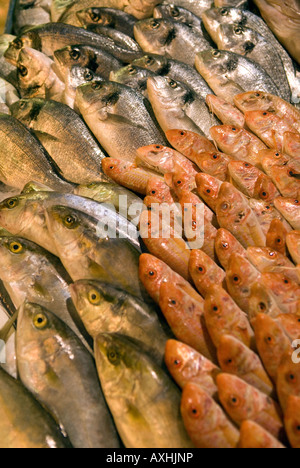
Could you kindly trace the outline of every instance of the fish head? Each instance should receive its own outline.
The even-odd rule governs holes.
[[[217,231],[217,234],[215,240],[215,249],[219,260],[223,266],[227,266],[232,253],[237,252],[241,254],[241,255],[245,254],[245,250],[239,243],[237,240],[228,230],[222,228]]]
[[[147,69],[159,75],[161,74],[163,75],[167,73],[169,68],[168,64],[168,60],[167,57],[159,55],[153,54],[149,54],[145,55],[140,58],[135,59],[132,63],[133,66],[135,66]]]
[[[152,18],[139,21],[134,25],[134,35],[136,40],[145,53],[160,53],[164,54],[167,46],[172,42],[176,35],[175,26],[172,20],[166,19],[159,19]]]
[[[272,96],[267,93],[259,91],[251,91],[243,93],[234,96],[234,102],[237,107],[244,113],[250,111],[260,110],[263,111],[269,111],[269,112],[273,110]]]
[[[223,24],[219,26],[216,32],[217,40],[217,44],[220,49],[232,51],[241,55],[246,55],[252,52],[256,45],[258,41],[257,34],[254,30],[250,29],[238,24]]]
[[[228,293],[223,289],[221,285],[215,285],[210,287],[205,298],[205,312],[206,316],[214,318],[218,318],[220,320],[225,318],[226,320],[235,314],[236,305]]]
[[[29,195],[14,196],[5,200],[0,203],[0,225],[13,234],[21,235],[23,230],[32,224],[34,224],[34,220],[36,217],[40,219],[41,225],[45,219],[41,205],[39,202],[41,197],[39,195],[35,196]]]
[[[257,110],[255,111],[249,111],[245,112],[245,118],[246,122],[249,127],[250,128],[263,133],[267,131],[272,129],[275,123],[277,122],[278,118],[274,113],[266,111]]]
[[[20,280],[22,281],[24,273],[24,265],[26,262],[30,263],[30,260],[34,261],[34,256],[37,252],[43,250],[34,244],[20,237],[10,236],[9,237],[1,236],[0,239],[0,248],[1,270],[1,279],[4,281],[14,280],[15,281]]]
[[[4,56],[8,62],[15,66],[17,66],[18,59],[21,51],[24,47],[29,47],[29,48],[33,47],[33,41],[31,40],[31,36],[28,32],[28,34],[24,34],[15,38],[10,44],[8,48],[5,52]]]
[[[290,158],[284,154],[276,150],[268,149],[270,150],[263,150],[259,151],[259,157],[261,158],[263,167],[267,172],[275,166],[281,167],[287,165],[290,160]]]
[[[165,355],[165,362],[169,371],[174,378],[177,382],[183,379],[186,381],[191,380],[193,376],[199,372],[201,368],[202,363],[204,367],[205,358],[188,345],[177,340],[170,339],[166,342]]]
[[[34,99],[21,99],[15,103],[10,107],[11,115],[20,121],[25,125],[30,128],[32,121],[36,119],[45,103],[43,99],[36,98]]]
[[[115,179],[124,173],[130,170],[131,169],[136,167],[136,165],[128,161],[121,160],[108,157],[110,158],[103,158],[101,162],[103,171],[107,177],[109,177],[114,180]]]
[[[27,89],[30,95],[37,88],[39,88],[44,85],[49,77],[50,72],[53,61],[43,53],[33,49],[26,47],[24,47],[20,52],[17,64],[17,76],[19,87],[24,90],[24,94],[26,94]]]
[[[277,317],[280,313],[280,309],[279,309],[275,299],[270,290],[269,290],[262,284],[258,282],[254,282],[251,287],[251,293],[249,299],[249,318],[255,320],[258,314],[265,314],[270,316],[273,318]]]
[[[250,209],[247,201],[240,191],[235,188],[231,183],[224,182],[221,186],[219,191],[219,195],[217,200],[216,211],[217,215],[219,218],[223,217],[232,218],[232,221],[236,220],[240,223],[247,219]]]
[[[273,292],[276,296],[285,295],[290,295],[294,293],[299,296],[299,285],[285,276],[284,274],[280,273],[263,273],[262,278],[263,284]]]
[[[218,145],[225,145],[230,148],[238,145],[243,138],[244,133],[242,129],[235,126],[224,125],[219,126],[215,126],[210,129],[211,135],[214,141],[216,141]]]
[[[114,113],[120,96],[120,91],[117,85],[117,83],[97,80],[90,83],[86,83],[78,87],[76,91],[76,103],[79,109],[85,113],[85,115],[97,113],[98,118],[102,120],[106,120],[109,113]]]
[[[280,364],[278,368],[278,374],[277,385],[280,393],[279,397],[284,411],[285,407],[289,395],[299,396],[300,392],[300,382],[299,363],[293,361],[292,356],[293,350],[292,346],[283,356],[281,360]]]
[[[139,277],[144,286],[149,294],[153,299],[158,301],[159,296],[160,292],[160,287],[162,283],[166,277],[168,269],[167,265],[152,255],[148,254],[142,254],[139,259]]]
[[[147,84],[147,89],[149,98],[151,102],[154,106],[157,105],[169,108],[181,108],[189,99],[193,99],[193,92],[187,88],[184,84],[174,80],[167,77],[159,76],[148,77]]]
[[[113,16],[106,9],[100,8],[87,8],[82,10],[81,10],[76,13],[80,23],[84,26],[91,24],[98,24],[105,27],[115,27],[115,22]]]
[[[214,81],[218,83],[223,80],[224,76],[235,71],[238,67],[238,56],[228,51],[221,50],[215,49],[211,49],[198,53],[195,58],[195,62],[197,69],[204,78],[210,78],[212,85]]]
[[[77,66],[86,67],[92,70],[91,68],[91,64],[94,59],[94,53],[93,48],[86,45],[70,45],[54,52],[55,63],[61,71],[64,76],[66,69],[69,69],[73,66]]]
[[[223,169],[225,164],[227,165],[227,161],[224,158],[224,154],[220,152],[216,151],[211,151],[213,152],[205,152],[199,153],[197,159],[198,164],[201,164],[201,167],[204,173],[214,174],[218,174],[221,169]]]
[[[73,89],[74,93],[78,87],[86,83],[88,83],[97,80],[102,80],[98,76],[94,74],[91,70],[85,67],[77,66],[72,66],[71,68],[66,70],[66,74],[63,78],[67,87]]]
[[[280,264],[279,262],[285,260],[280,253],[272,249],[267,247],[262,248],[260,247],[252,246],[247,248],[247,256],[253,265],[257,267],[260,271],[267,270],[275,264]]]
[[[138,148],[136,153],[137,155],[137,161],[143,163],[147,166],[158,170],[158,172],[164,171],[165,172],[172,172],[174,164],[174,159],[175,151],[167,147],[160,145],[154,144]]]
[[[300,447],[300,397],[294,395],[290,395],[288,399],[286,408],[284,422],[285,420],[285,425],[290,443],[295,448]]]
[[[239,185],[246,185],[246,187],[249,179],[251,180],[250,181],[257,177],[258,173],[258,171],[256,167],[251,164],[247,162],[241,161],[230,161],[229,165],[228,166],[230,174]]]
[[[116,71],[111,71],[110,76],[110,80],[132,87],[143,93],[147,90],[147,79],[155,74],[149,70],[130,64],[125,67],[120,69]]]
[[[147,186],[147,195],[156,197],[159,201],[164,202],[168,202],[173,203],[174,201],[172,194],[170,189],[164,180],[162,180],[159,178],[155,177],[151,177],[148,181]]]
[[[281,326],[275,319],[268,315],[264,313],[259,313],[252,322],[254,329],[255,333],[255,337],[260,354],[266,358],[269,356],[271,360],[275,356],[280,356],[283,348],[285,351],[286,344],[288,340]]]
[[[221,373],[216,378],[218,390],[218,394],[223,407],[233,420],[247,419],[247,414],[253,407],[254,403],[252,393],[249,389],[250,385],[249,387],[244,381],[237,377],[233,375],[225,373]],[[241,418],[241,415],[245,415],[246,417]]]
[[[241,296],[249,296],[251,291],[251,283],[255,281],[260,275],[259,271],[242,255],[235,253],[233,253],[229,259],[228,268],[226,272],[226,281],[228,286],[231,290],[235,290]]]
[[[205,276],[209,276],[213,272],[215,267],[214,263],[211,258],[206,255],[201,249],[191,251],[190,259],[189,263],[189,267],[192,277],[197,281],[201,281]]]
[[[195,178],[197,187],[197,191],[201,198],[205,201],[209,201],[209,206],[215,208],[216,202],[218,198],[220,189],[222,182],[212,176],[202,173],[198,173]]]
[[[215,421],[216,415],[214,418],[214,408],[217,407],[212,398],[199,386],[189,381],[185,386],[182,393],[181,405],[180,410],[186,427],[187,427],[192,431],[196,429],[201,421],[201,428],[203,428],[203,425],[211,428],[212,421]]]
[[[244,346],[239,340],[234,337],[230,335],[222,335],[220,338],[218,349],[217,348],[218,361],[223,372],[230,374],[238,375],[242,375],[243,365],[244,362],[243,357]]]
[[[300,199],[279,197],[274,200],[275,207],[288,219],[296,219],[299,215]]]
[[[183,154],[184,154],[188,156],[193,146],[195,140],[196,138],[201,136],[189,131],[177,129],[173,129],[171,130],[167,130],[166,132],[166,136],[171,145]]]
[[[243,15],[242,11],[236,8],[223,7],[221,8],[211,8],[205,11],[202,15],[202,19],[205,27],[216,44],[217,40],[217,31],[220,25],[229,24],[243,24]]]

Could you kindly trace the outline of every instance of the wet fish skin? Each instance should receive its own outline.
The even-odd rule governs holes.
[[[70,444],[67,438],[64,437],[59,430],[54,420],[37,402],[33,396],[26,389],[20,381],[10,376],[2,369],[0,369],[0,391],[2,403],[1,406],[1,447],[6,448],[70,448]],[[13,422],[11,416],[14,415]]]
[[[299,159],[300,157],[300,139],[299,134],[294,132],[295,131],[286,131],[284,135],[283,147],[283,151],[287,154],[295,158]]]
[[[229,51],[222,51],[214,49],[210,49],[197,53],[195,60],[195,66],[198,71],[206,81],[216,95],[234,105],[234,95],[244,92],[256,89],[277,95],[278,93],[277,87],[272,79],[258,64],[247,58]]]
[[[279,252],[284,255],[287,255],[286,242],[287,244],[286,237],[287,239],[288,230],[285,225],[289,226],[287,222],[284,224],[280,219],[274,219],[271,223],[268,231],[266,237],[266,246]],[[289,230],[291,230],[290,226]]]
[[[221,370],[209,360],[199,353],[193,348],[184,343],[173,339],[171,339],[166,342],[165,353],[165,362],[170,373],[182,390],[189,382],[197,384],[198,385],[211,396],[215,399],[217,399],[217,389],[215,381],[216,377]]]
[[[95,351],[97,368],[102,388],[108,405],[113,416],[119,434],[126,448],[145,447],[184,448],[193,446],[187,435],[179,414],[180,400],[180,392],[173,382],[148,356],[144,351],[140,343],[118,334],[99,334],[95,341]],[[137,418],[137,413],[143,417]]]
[[[256,316],[263,313],[270,316],[272,318],[277,318],[282,312],[279,308],[274,296],[271,291],[259,282],[254,282],[251,287],[251,291],[249,299],[249,304],[248,313],[250,321],[255,321]]]
[[[18,368],[21,380],[28,390],[50,411],[64,428],[68,435],[74,447],[119,447],[118,437],[101,391],[93,359],[70,329],[50,311],[36,304],[26,302],[19,310],[17,330],[17,343],[16,347],[18,362]],[[66,391],[65,382],[69,382],[67,393]]]
[[[245,420],[242,424],[240,428],[240,438],[238,446],[239,448],[248,449],[257,449],[261,448],[275,449],[282,449],[287,448],[280,443],[280,442],[261,426],[250,420]]]
[[[264,286],[270,290],[275,297],[276,302],[282,311],[286,313],[293,313],[297,314],[299,312],[300,296],[300,292],[299,281],[295,282],[290,279],[283,273],[262,273],[261,280]]]
[[[195,55],[202,50],[210,47],[210,43],[199,30],[194,29],[187,25],[182,23],[177,23],[169,19],[156,18],[156,19],[151,18],[137,22],[134,27],[134,34],[135,38],[145,53],[164,55],[173,59],[178,60],[191,66],[194,66]]]
[[[289,396],[293,395],[297,397],[300,397],[299,384],[299,377],[298,364],[293,362],[291,357],[292,349],[288,352],[287,352],[283,357],[278,368],[277,378],[276,383],[276,387],[280,404],[284,413],[285,413],[288,403]]]
[[[296,265],[300,264],[300,232],[298,231],[290,231],[292,232],[288,233],[286,239],[287,245],[289,252],[293,259]]]
[[[215,242],[215,248],[218,259],[223,268],[226,270],[228,269],[229,263],[230,258],[233,253],[237,253],[243,256],[247,255],[246,254],[246,250],[232,234],[228,230],[221,228],[217,231]]]
[[[215,0],[214,2],[216,7],[220,8],[223,7],[227,7],[236,6],[242,9],[247,9],[248,3],[248,1],[246,0],[240,1],[242,0]]]
[[[104,178],[101,165],[101,161],[105,156],[103,152],[88,129],[76,113],[67,106],[63,104],[41,99],[31,99],[29,100],[21,100],[11,108],[12,115],[34,132],[36,136],[58,166],[65,179],[77,184],[100,181]]]
[[[240,426],[242,422],[249,419],[255,422],[271,433],[275,438],[282,438],[284,431],[282,420],[282,414],[279,405],[269,397],[237,377],[226,373],[217,376],[217,383],[219,391],[220,400],[228,415]]]
[[[298,275],[294,265],[286,256],[272,249],[267,247],[263,248],[257,247],[249,247],[247,250],[247,257],[256,268],[262,273],[281,273],[293,281],[298,282]]]
[[[218,119],[225,125],[230,125],[239,127],[243,128],[245,124],[245,119],[242,113],[233,105],[217,96],[213,95],[207,95],[206,102],[209,108],[213,114],[215,114]]]
[[[155,73],[156,75],[165,76],[176,81],[179,81],[188,86],[198,95],[205,99],[207,94],[211,94],[212,91],[205,81],[193,67],[177,60],[171,59],[166,56],[153,54],[147,54],[142,57],[133,61],[132,65],[147,69]]]
[[[216,212],[219,193],[222,183],[221,181],[214,177],[204,173],[197,174],[195,179],[197,187],[197,192],[201,199],[215,212]]]
[[[300,190],[300,181],[292,176],[300,171],[300,165],[298,161],[293,158],[283,154],[276,150],[270,150],[272,149],[259,152],[262,162],[263,168],[267,175],[271,178],[283,197],[297,197]]]
[[[105,27],[112,27],[132,37],[133,37],[133,27],[137,20],[135,17],[123,11],[113,8],[102,7],[96,8],[90,7],[77,12],[77,16],[80,22],[83,27],[87,26],[90,24],[98,24]]]
[[[0,78],[0,111],[1,113],[10,114],[10,106],[19,100],[20,97],[18,92],[16,88],[11,84],[2,78]]]
[[[187,158],[196,163],[199,154],[206,152],[214,152],[216,149],[212,142],[203,136],[193,132],[181,129],[172,129],[166,132],[166,136],[168,140],[175,149],[185,155]]]
[[[273,203],[266,202],[262,200],[250,199],[249,204],[260,224],[264,234],[267,236],[269,234],[268,242],[276,242],[276,239],[271,240],[276,231],[275,230],[271,233],[270,228],[271,230],[272,223],[274,219],[279,227],[278,221],[281,227],[279,231],[281,236],[283,236],[280,242],[283,240],[284,242],[284,237],[283,233],[287,230],[287,231],[291,230],[291,226],[287,222],[281,214],[275,207]],[[275,223],[272,228],[274,229]],[[275,249],[278,250],[278,248]]]
[[[76,103],[86,123],[110,157],[127,160],[133,162],[135,159],[135,152],[139,147],[151,144],[165,144],[166,141],[154,118],[149,102],[140,94],[133,89],[115,82],[96,82],[91,83],[80,86],[77,91]]]
[[[197,448],[236,448],[239,438],[239,431],[229,420],[221,407],[199,386],[193,383],[187,383],[183,390],[181,404],[181,413],[187,432]]]
[[[164,0],[162,4],[167,5],[171,4],[177,6],[183,7],[190,11],[194,14],[201,17],[202,13],[208,8],[211,6],[211,0]]]
[[[224,280],[226,275],[223,269],[218,266],[211,258],[199,249],[191,252],[189,264],[189,270],[194,283],[197,289],[204,298],[209,291],[211,286],[216,285],[223,285]]]
[[[300,419],[299,418],[300,398],[294,395],[290,395],[288,401],[284,417],[285,428],[287,433],[288,438],[290,443],[293,448],[300,448],[299,432],[298,427],[299,429],[299,423]]]
[[[274,200],[275,207],[280,211],[280,212],[284,217],[291,225],[295,230],[299,230],[300,228],[300,220],[299,201],[298,199],[290,198],[279,197]]]
[[[202,33],[202,21],[200,17],[195,15],[189,10],[179,5],[177,6],[173,4],[159,4],[154,8],[153,15],[154,18],[158,18],[171,19],[172,21],[186,24],[196,29],[199,29]]]
[[[114,81],[127,86],[131,87],[142,94],[147,98],[148,97],[147,86],[147,81],[149,77],[155,76],[155,74],[149,70],[142,68],[137,67],[130,64],[125,67],[118,70],[110,73],[110,81]]]
[[[146,195],[149,196],[155,196],[157,200],[161,203],[167,203],[172,204],[174,203],[176,198],[174,193],[164,180],[160,179],[159,177],[153,176],[148,180],[146,190]]]

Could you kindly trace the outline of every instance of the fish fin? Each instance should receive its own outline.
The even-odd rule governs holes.
[[[108,113],[107,115],[110,122],[117,125],[118,124],[123,124],[143,130],[146,131],[148,130],[143,126],[141,125],[136,122],[134,122],[127,118],[119,115],[113,114]]]
[[[42,144],[50,140],[51,141],[59,141],[59,139],[52,135],[46,132],[45,132],[38,130],[34,130],[34,133],[36,137],[40,140]]]

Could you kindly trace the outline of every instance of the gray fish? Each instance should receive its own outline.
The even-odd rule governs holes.
[[[155,76],[155,73],[149,70],[135,66],[131,64],[114,72],[112,71],[110,74],[110,81],[114,81],[127,86],[131,87],[142,94],[146,97],[148,97],[147,88],[147,81],[149,77]]]
[[[23,30],[29,27],[36,26],[50,22],[50,9],[52,0],[16,0],[14,11],[14,31],[17,35]]]
[[[28,390],[23,385],[20,381],[7,374],[4,370],[0,368],[0,397],[3,402],[0,409],[0,427],[1,447],[14,449],[18,448],[22,449],[27,448],[71,448],[68,439],[63,436],[54,420],[44,408],[39,404]]]
[[[21,100],[11,107],[12,115],[29,128],[36,136],[58,166],[65,179],[77,184],[81,184],[103,180],[103,174],[101,165],[101,161],[105,156],[89,130],[78,115],[66,105],[53,101],[49,101],[37,98],[28,100]]]
[[[202,13],[212,6],[213,2],[213,0],[165,0],[161,3],[166,4],[173,4],[171,5],[182,7],[188,10],[194,14],[200,17],[201,17]]]
[[[272,78],[277,87],[280,92],[280,97],[288,102],[291,100],[291,93],[288,81],[285,74],[285,69],[281,57],[276,48],[273,46],[274,45],[253,29],[244,26],[231,24],[224,24],[219,27],[217,33],[217,44],[219,49],[231,51],[244,56],[259,64]]]
[[[148,96],[157,119],[164,132],[174,129],[188,130],[206,136],[210,139],[210,128],[219,123],[216,119],[210,112],[206,104],[205,100],[199,97],[189,88],[181,82],[177,82],[166,77],[156,76],[148,79]]]
[[[0,113],[10,114],[10,110],[9,107],[19,100],[19,94],[15,87],[13,85],[2,78],[0,78]]]
[[[214,49],[210,49],[196,55],[195,67],[212,89],[216,95],[233,104],[233,97],[237,94],[255,89],[268,92],[275,95],[280,94],[273,80],[261,66],[246,57],[227,51],[223,51]]]
[[[148,69],[158,75],[168,77],[176,81],[179,81],[188,86],[197,94],[205,99],[208,94],[213,94],[213,92],[206,82],[194,68],[182,62],[170,59],[165,56],[152,54],[148,54],[143,56],[143,57],[132,62],[132,65]]]
[[[87,68],[92,71],[96,75],[100,76],[105,79],[109,79],[110,71],[115,71],[123,66],[123,62],[104,50],[90,46],[77,44],[79,45],[68,46],[60,50],[55,51],[54,56],[55,62],[62,77],[66,76],[66,71],[71,69],[74,66],[78,66]]]
[[[162,4],[154,7],[153,18],[159,18],[170,19],[176,22],[183,23],[201,31],[202,31],[202,21],[200,17],[195,15],[189,10],[178,5],[172,4]]]
[[[19,310],[16,345],[18,368],[21,381],[40,403],[52,413],[67,434],[74,448],[119,448],[119,440],[112,419],[105,402],[99,382],[93,359],[80,342],[72,330],[50,311],[36,304],[26,301]]]
[[[156,54],[165,55],[169,58],[175,59],[194,67],[196,54],[210,47],[211,43],[205,38],[202,32],[182,23],[176,23],[169,19],[155,19],[151,19],[143,20],[136,23],[134,27],[134,36],[144,52]]]
[[[72,186],[60,178],[54,169],[54,163],[48,154],[37,139],[18,120],[11,116],[0,114],[0,180],[6,184],[21,189],[31,180],[36,180],[52,188],[62,192],[66,192],[71,190]]]
[[[115,82],[93,82],[93,83],[82,85],[77,90],[77,94],[76,103],[86,123],[110,157],[119,159],[123,159],[134,162],[136,155],[136,151],[139,147],[151,144],[165,144],[166,140],[158,126],[149,103],[142,95],[131,88]]]
[[[10,44],[10,43],[17,37],[12,35],[6,34],[2,34],[4,35],[0,35],[0,77],[1,77],[16,87],[17,83],[17,73],[16,66],[15,66],[11,64],[5,59],[4,55]]]
[[[116,9],[112,8],[94,8],[92,7],[81,10],[77,12],[77,16],[80,22],[83,27],[87,26],[91,24],[97,24],[101,26],[114,28],[129,36],[134,37],[133,30],[134,24],[136,23],[137,19],[133,16],[121,10]]]

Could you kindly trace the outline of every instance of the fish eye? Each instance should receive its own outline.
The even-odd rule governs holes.
[[[250,164],[249,163],[245,163],[244,166],[244,167],[249,168],[250,166]]]
[[[225,242],[224,241],[221,245],[224,250],[228,250],[229,248],[229,243]]]
[[[233,132],[236,132],[237,130],[237,128],[235,127],[233,127],[231,128]]]
[[[96,90],[100,90],[101,89],[103,85],[102,82],[98,81],[94,82],[93,82],[91,86],[92,88],[92,89]]]
[[[255,93],[256,98],[257,97],[261,97],[261,95],[258,91],[257,93]]]
[[[169,84],[171,88],[176,89],[178,85],[177,84],[174,80],[169,80]]]
[[[190,416],[194,418],[198,418],[199,417],[199,413],[197,409],[198,408],[193,407],[191,408],[190,409]]]
[[[267,309],[267,307],[265,303],[261,302],[258,304],[259,311],[260,310],[262,312],[266,311]]]
[[[11,209],[15,208],[18,204],[18,199],[16,198],[9,198],[11,199],[7,200],[6,204],[7,208]]]
[[[100,15],[93,10],[92,10],[89,16],[90,16],[91,20],[94,22],[99,22],[100,18],[101,20],[101,15]]]
[[[234,275],[232,278],[232,280],[235,285],[239,285],[241,283],[241,279],[238,275]]]
[[[88,294],[88,298],[89,302],[93,305],[98,305],[100,303],[101,297],[98,291],[94,289],[91,289]]]
[[[69,53],[69,54],[71,58],[72,59],[77,61],[79,59],[81,55],[79,50],[77,49],[71,49]]]
[[[178,17],[180,14],[180,12],[178,8],[174,6],[172,8],[171,6],[170,12],[172,17]]]
[[[23,40],[21,39],[16,39],[13,43],[15,48],[18,49],[22,49],[23,45]]]
[[[160,23],[156,20],[154,19],[150,21],[150,25],[152,29],[158,29],[160,27]]]
[[[150,65],[154,64],[154,62],[153,58],[147,56],[145,59],[145,63],[146,65]]]
[[[238,35],[242,35],[243,33],[244,32],[242,27],[238,26],[234,28],[234,33]]]
[[[276,154],[275,152],[275,157],[280,157],[281,155],[278,151]]]
[[[177,301],[176,300],[171,298],[170,300],[169,298],[169,305],[175,306],[176,304],[177,306]]]
[[[77,217],[73,215],[68,215],[64,217],[63,222],[65,226],[69,229],[71,229],[77,226],[78,222]]]
[[[273,258],[277,256],[276,252],[275,251],[271,251],[269,254],[269,256]]]
[[[118,352],[114,349],[110,349],[109,351],[108,349],[107,355],[108,359],[111,364],[116,365],[120,362],[120,356]]]
[[[231,206],[228,202],[224,202],[221,206],[221,210],[224,212],[226,212],[230,210]]]
[[[47,316],[43,313],[37,313],[33,318],[33,325],[38,329],[43,329],[47,326],[48,322],[48,320]]]
[[[22,252],[23,248],[22,244],[16,241],[9,243],[9,250],[13,253],[14,253],[18,254]]]
[[[28,70],[25,66],[19,65],[18,68],[18,70],[21,76],[24,77],[28,75]]]
[[[229,14],[229,10],[227,8],[223,8],[220,10],[220,14],[223,16],[228,16]]]
[[[212,157],[212,159],[216,160],[220,159],[220,156],[217,154],[213,154]]]
[[[157,274],[156,271],[152,270],[149,270],[148,275],[151,279],[152,279],[156,278]]]
[[[289,372],[286,376],[287,383],[288,382],[294,382],[292,383],[296,382],[296,376],[294,374],[290,373]]]
[[[229,405],[235,407],[239,406],[240,400],[238,396],[236,395],[232,395],[231,397],[230,395],[229,402],[228,400]]]
[[[295,204],[299,204],[299,200],[294,200],[294,202]]]
[[[199,273],[201,274],[205,274],[206,272],[206,268],[205,267],[201,265],[202,266],[198,266],[198,268],[197,268]]]
[[[176,358],[173,362],[176,367],[178,367],[181,363],[181,361],[177,359]]]
[[[87,81],[92,81],[94,78],[94,74],[90,71],[86,71],[84,74],[84,79]]]
[[[20,109],[24,109],[25,108],[27,103],[25,102],[27,101],[24,101],[20,100],[19,103],[19,107]]]
[[[217,50],[212,50],[212,56],[215,58],[217,58],[221,56],[221,52]]]
[[[128,69],[128,73],[129,75],[133,75],[137,74],[137,72],[136,68],[132,67],[134,66],[129,66]]]
[[[260,195],[260,198],[266,200],[269,196],[268,192],[264,190],[262,190],[259,195]]]

